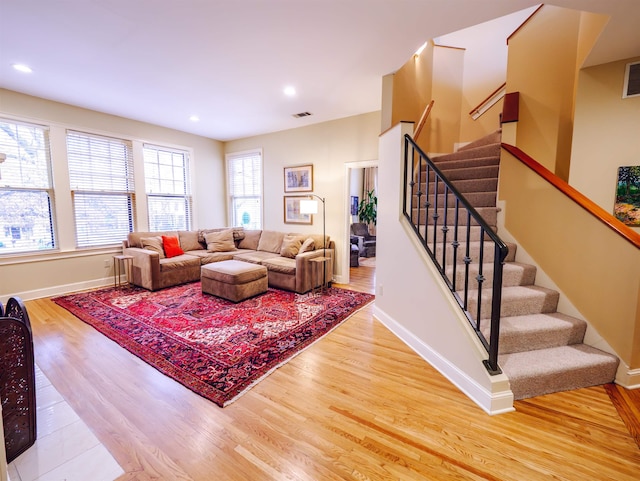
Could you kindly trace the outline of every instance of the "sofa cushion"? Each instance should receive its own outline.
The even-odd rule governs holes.
[[[261,264],[264,260],[269,259],[280,257],[280,255],[271,252],[261,251],[248,251],[248,252],[236,254],[233,257],[233,259],[252,263]]]
[[[165,259],[165,254],[163,246],[162,237],[160,236],[151,236],[149,237],[144,237],[140,238],[140,243],[142,248],[156,252],[159,254],[160,259]]]
[[[285,233],[275,231],[263,230],[259,240],[257,251],[264,251],[279,254]]]
[[[238,247],[242,249],[258,250],[258,246],[260,239],[262,231],[260,230],[245,230],[244,233],[245,234],[243,239],[239,241]]]
[[[278,272],[285,274],[294,275],[296,274],[296,263],[295,259],[288,258],[284,257],[274,257],[276,258],[265,259],[262,263],[269,271],[273,271]]]
[[[234,256],[237,251],[219,252],[210,252],[206,250],[195,250],[193,251],[187,251],[186,254],[192,255],[198,257],[200,260],[201,265],[217,262],[225,260],[231,260]]]
[[[207,245],[207,250],[211,252],[226,252],[235,250],[236,247],[233,238],[233,232],[230,228],[222,231],[205,233],[204,237]]]
[[[198,231],[180,231],[179,234],[180,246],[185,252],[195,250],[204,250],[204,246],[198,240]]]
[[[168,236],[178,236],[178,231],[163,231],[161,232],[132,232],[128,234],[127,239],[130,248],[131,247],[143,248],[141,241],[141,238],[145,238],[165,235]]]
[[[300,254],[311,251],[315,250],[315,243],[313,238],[309,237],[305,239],[300,248],[298,253]]]
[[[168,259],[174,257],[184,254],[184,252],[181,247],[179,241],[179,237],[167,236],[162,236],[162,243],[165,255]]]
[[[243,240],[245,235],[243,227],[224,227],[222,228],[206,229],[202,229],[198,231],[198,241],[206,245],[205,234],[213,232],[220,232],[228,230],[232,230],[233,236],[234,241],[238,241]]]
[[[286,234],[283,239],[280,251],[280,255],[287,258],[293,258],[297,255],[304,240],[303,236],[294,235],[290,234]]]
[[[184,255],[177,256],[172,258],[165,258],[160,260],[160,271],[163,272],[180,269],[197,266],[200,266],[200,259],[196,257],[184,254]]]

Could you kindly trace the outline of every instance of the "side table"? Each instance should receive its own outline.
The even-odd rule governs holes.
[[[130,285],[130,277],[132,268],[133,260],[133,256],[125,255],[113,255],[114,271],[114,287],[118,287],[122,285],[121,278],[123,271],[126,276],[126,285]]]
[[[332,260],[330,257],[325,257],[322,256],[309,259],[309,262],[313,263],[312,274],[312,292],[315,294],[318,282],[317,275],[323,275],[322,281],[320,284],[321,292],[324,292],[325,287],[328,285],[328,281],[326,278],[326,272],[327,262]],[[322,274],[318,274],[318,265],[322,264]]]

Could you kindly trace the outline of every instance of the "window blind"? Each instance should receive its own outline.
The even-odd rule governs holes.
[[[263,186],[262,163],[262,153],[258,150],[235,153],[226,155],[229,202],[231,221],[233,226],[242,226],[248,229],[262,229],[262,224]]]
[[[149,230],[154,231],[181,230],[190,230],[192,223],[192,201],[189,168],[189,157],[186,151],[176,150],[158,146],[143,145],[144,156],[145,188],[147,195],[147,200],[149,223]]]
[[[76,243],[78,247],[95,247],[121,243],[134,228],[134,176],[132,148],[131,142],[119,139],[73,131],[67,131],[67,150],[70,182],[72,193],[76,226]]]
[[[51,166],[48,129],[42,126],[0,119],[0,151],[4,160],[0,164],[0,255],[46,249],[53,249],[55,245],[55,234],[53,215],[53,190],[51,176]]]

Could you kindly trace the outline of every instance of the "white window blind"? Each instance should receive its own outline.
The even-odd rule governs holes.
[[[51,177],[48,129],[41,126],[0,119],[0,186],[0,255],[55,248],[55,241],[53,215],[53,193]]]
[[[132,145],[129,141],[73,131],[67,131],[67,148],[70,182],[73,199],[76,227],[76,242],[78,247],[95,247],[120,243],[134,227],[134,186]]]
[[[150,145],[143,145],[144,157],[145,185],[146,190],[150,231],[190,230],[192,223],[192,201],[189,170],[189,159],[188,152]]]
[[[229,201],[229,208],[231,215],[232,226],[242,226],[248,229],[262,229],[263,180],[262,169],[262,155],[260,150],[229,154],[226,155]]]

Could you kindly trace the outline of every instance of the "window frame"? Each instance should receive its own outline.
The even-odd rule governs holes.
[[[35,170],[31,171],[35,177],[40,177],[39,181],[35,181],[35,185],[22,177],[26,170],[22,168],[23,164],[20,160],[17,165],[19,180],[15,185],[7,185],[7,158],[6,154],[12,151],[14,145],[2,143],[0,149],[6,156],[0,163],[0,175],[5,169],[5,180],[0,182],[0,192],[20,194],[44,194],[43,199],[46,203],[48,211],[48,222],[44,223],[49,227],[44,236],[48,238],[43,248],[41,243],[34,248],[30,246],[9,252],[3,252],[4,248],[0,248],[0,257],[9,257],[59,251],[56,219],[55,214],[55,188],[53,180],[50,133],[50,127],[45,125],[17,120],[4,117],[0,117],[0,122],[13,127],[14,133],[18,136],[20,127],[36,130],[42,138],[42,148],[38,146],[36,156],[44,156],[44,173],[43,166],[38,166]],[[5,226],[0,236],[5,237],[9,236],[4,232],[9,232],[12,240],[16,239],[15,234],[17,230],[20,240],[26,228],[18,226]],[[15,140],[16,155],[22,157],[21,151],[25,150],[25,147],[20,145],[20,140]],[[26,231],[32,233],[35,225]]]
[[[144,143],[142,147],[145,193],[147,197],[147,208],[146,212],[149,231],[153,232],[170,231],[191,230],[193,225],[193,197],[191,183],[191,167],[190,165],[191,155],[189,151],[185,149],[171,147],[150,143]],[[162,228],[154,224],[152,220],[151,205],[151,199],[155,200],[160,199],[173,200],[182,199],[184,203],[184,225],[173,224]],[[161,171],[160,158],[160,153],[171,154],[173,159],[175,154],[182,156],[182,193],[169,192],[170,189],[162,190],[162,183],[172,182],[175,187],[176,181],[174,176],[172,179],[162,177]],[[158,175],[156,179],[159,185],[158,192],[150,192],[152,181],[148,171],[147,151],[154,151],[156,155],[158,170]],[[173,168],[172,171],[175,172],[175,164],[172,164]]]
[[[120,244],[136,227],[135,179],[134,175],[133,140],[71,129],[66,129],[67,155],[67,166],[69,177],[74,220],[76,249],[108,248]],[[116,227],[105,222],[101,225],[91,225],[80,216],[84,211],[86,219],[100,218],[95,214],[105,211],[101,209],[91,215],[86,215],[93,210],[79,211],[80,207],[88,207],[92,198],[102,200],[104,207],[116,207],[115,215],[124,217],[123,212],[115,203],[121,198],[126,204],[126,219],[115,218]],[[87,202],[82,205],[80,198]],[[121,148],[120,152],[110,153]]]
[[[259,230],[263,228],[264,214],[264,159],[262,149],[252,149],[244,151],[226,153],[225,157],[227,184],[227,207],[230,224],[232,226],[250,226],[246,229],[255,229]],[[252,168],[254,176],[257,169],[258,180],[253,182],[253,187],[259,189],[259,193],[243,194],[236,194],[232,180],[232,174],[231,170],[234,163],[243,159],[247,160],[258,156],[259,165],[258,169]],[[243,224],[242,219],[236,219],[236,213],[235,204],[237,199],[244,199],[246,200],[257,199],[258,203],[257,213],[259,217],[258,222],[251,222]]]

